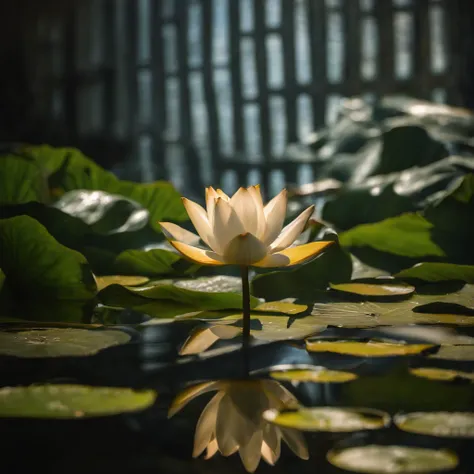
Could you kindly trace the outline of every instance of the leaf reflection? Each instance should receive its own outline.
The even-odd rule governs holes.
[[[296,408],[299,404],[296,398],[278,382],[270,380],[252,380],[221,380],[194,385],[182,391],[174,400],[169,410],[169,417],[174,415],[193,399],[207,392],[218,391],[203,410],[196,427],[194,443],[193,457],[197,457],[206,450],[205,459],[209,459],[219,451],[224,457],[238,452],[245,468],[249,472],[255,472],[262,457],[269,465],[274,465],[280,456],[282,439],[299,458],[307,460],[309,456],[306,442],[302,434],[295,429],[283,428],[269,423],[263,419],[262,414],[269,409],[279,410]]]

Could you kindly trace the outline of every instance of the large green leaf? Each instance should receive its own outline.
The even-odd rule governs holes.
[[[190,263],[179,254],[173,251],[162,249],[151,249],[149,250],[128,250],[119,254],[115,260],[114,265],[118,273],[130,275],[143,275],[152,277],[177,275],[191,273],[196,270],[198,266]]]
[[[180,221],[187,220],[187,214],[181,201],[180,195],[170,183],[162,181],[146,184],[121,181],[113,174],[106,171],[82,154],[79,150],[72,148],[55,148],[44,145],[26,147],[21,151],[24,155],[36,160],[39,165],[45,169],[49,176],[49,187],[53,196],[58,197],[71,190],[99,190],[114,194],[119,194],[141,204],[150,214],[149,223],[156,230],[160,230],[158,223],[161,220],[169,220]]]
[[[22,153],[27,156],[35,159],[40,166],[48,172],[49,180],[49,186],[53,196],[59,197],[64,193],[71,190],[80,189],[103,190],[113,193],[117,191],[119,180],[111,173],[106,171],[96,164],[77,149],[73,148],[57,148],[46,145],[40,146],[27,146],[22,149]]]
[[[89,417],[108,416],[143,410],[153,404],[156,398],[156,392],[152,390],[140,391],[135,391],[129,388],[97,387],[78,385],[39,385],[12,387],[5,387],[0,390],[0,417],[17,417],[63,419],[75,419]]]
[[[121,181],[117,192],[139,203],[149,211],[150,215],[150,225],[156,230],[161,231],[158,221],[183,221],[188,220],[188,216],[181,199],[181,196],[171,183],[163,181],[157,181],[153,183],[139,184],[125,181]]]
[[[67,193],[60,198],[53,206],[67,214],[78,218],[90,226],[90,231],[100,234],[111,234],[136,231],[146,227],[149,220],[149,212],[137,203],[120,195],[113,194],[102,191],[80,190],[75,190]]]
[[[346,230],[360,224],[375,222],[407,212],[421,210],[431,203],[436,201],[449,193],[450,189],[456,186],[460,177],[466,173],[474,171],[474,163],[472,158],[451,156],[423,167],[416,166],[402,171],[383,175],[372,176],[361,182],[347,184],[337,195],[326,203],[323,209],[323,218],[340,229]]]
[[[0,205],[11,204],[20,204],[32,201],[42,201],[46,200],[47,194],[47,187],[45,177],[41,170],[33,160],[14,155],[8,155],[4,156],[0,156]]]
[[[474,283],[474,265],[460,265],[445,263],[424,262],[398,272],[395,276],[401,279],[416,279],[433,282],[441,281],[456,280],[463,281],[467,283]]]
[[[474,214],[474,174],[469,174],[459,180],[453,190],[440,201],[429,206],[424,213],[409,213],[372,224],[360,225],[340,235],[341,244],[351,249],[360,259],[373,266],[389,269],[396,272],[422,261],[439,261],[449,263],[467,264],[474,263],[474,254],[472,250],[472,242],[474,238],[474,229],[468,224]]]
[[[444,257],[446,252],[431,240],[430,236],[433,225],[421,215],[417,213],[407,213],[397,217],[386,219],[380,222],[372,224],[363,224],[341,234],[340,241],[343,246],[352,248],[367,246],[379,251],[391,253],[402,256],[414,258],[431,257]]]
[[[431,137],[424,128],[417,126],[399,126],[386,131],[383,135],[383,146],[381,154],[379,167],[374,172],[374,174],[384,174],[404,170],[413,166],[423,166],[441,159],[448,156],[449,152],[444,144]]]
[[[203,278],[201,279],[177,281],[167,280],[158,281],[152,284],[148,284],[141,287],[129,287],[118,285],[111,285],[103,289],[98,296],[103,303],[111,306],[138,307],[151,303],[155,300],[161,300],[170,301],[199,310],[239,309],[242,308],[242,298],[241,294],[230,291],[216,291],[213,282],[215,278]],[[251,297],[251,307],[257,306],[258,300],[255,298]]]
[[[157,246],[163,244],[163,236],[159,234],[148,225],[147,211],[137,204],[124,198],[99,191],[72,191],[67,193],[57,202],[55,207],[36,202],[10,206],[2,206],[0,210],[4,218],[24,215],[32,217],[44,225],[50,234],[62,244],[80,252],[86,257],[95,274],[139,274],[151,276],[178,276],[193,272],[199,267],[190,264],[169,245],[162,249],[140,250],[146,246]]]
[[[31,298],[52,298],[72,300],[80,300],[92,298],[96,291],[96,285],[86,260],[83,255],[60,244],[47,232],[46,228],[34,219],[27,216],[19,216],[8,219],[0,220],[0,265],[6,277],[6,285],[17,295],[23,298],[27,295]]]

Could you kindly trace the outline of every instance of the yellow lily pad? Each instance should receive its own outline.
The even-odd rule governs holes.
[[[474,438],[474,412],[457,412],[442,411],[438,412],[415,412],[394,416],[394,422],[398,428],[404,431],[425,435],[441,437],[458,438]]]
[[[306,347],[309,352],[331,352],[340,354],[364,357],[382,357],[401,356],[417,354],[421,353],[436,346],[429,344],[408,344],[397,342],[371,341],[364,342],[360,341],[347,340],[329,341],[321,339],[317,340],[306,340]]]
[[[342,383],[351,381],[357,378],[357,374],[343,371],[330,370],[323,367],[315,367],[310,369],[293,369],[270,372],[270,376],[275,379],[280,381],[299,382],[330,383]]]
[[[259,305],[254,308],[253,307],[253,311],[275,313],[280,313],[290,315],[295,315],[299,314],[308,310],[308,306],[304,305],[278,301],[272,302],[266,302]]]
[[[331,289],[343,292],[365,296],[375,296],[373,297],[382,296],[386,297],[395,296],[400,296],[412,294],[416,289],[411,285],[399,282],[392,282],[388,279],[384,279],[377,283],[351,282],[339,284],[330,284]]]
[[[437,359],[451,360],[462,361],[474,361],[474,345],[464,344],[457,344],[455,345],[442,345],[436,353],[429,356],[430,358]]]
[[[132,287],[141,285],[146,283],[150,280],[148,277],[142,276],[115,275],[114,275],[107,275],[103,276],[97,276],[95,277],[97,285],[98,291],[103,289],[110,285],[114,284],[118,284],[124,286],[128,286]]]
[[[10,331],[4,331],[0,332],[0,354],[25,358],[73,356],[85,356],[92,355],[105,348],[129,342],[131,337],[127,332],[112,329],[108,330],[92,330],[72,328],[53,328],[49,329],[42,329],[24,330],[16,332]]]
[[[474,372],[466,372],[447,369],[432,367],[419,367],[410,369],[410,373],[415,376],[438,381],[452,381],[460,379],[469,380],[474,382]]]
[[[389,424],[391,419],[389,414],[380,410],[365,408],[313,407],[310,408],[302,407],[296,410],[278,411],[273,409],[265,411],[263,414],[265,420],[282,427],[315,432],[352,432],[364,430],[372,430],[384,428]]]
[[[327,459],[331,464],[339,468],[353,472],[371,474],[414,474],[431,473],[452,470],[458,465],[459,461],[455,453],[447,450],[439,450],[408,446],[384,445],[368,445],[347,448],[339,450],[335,449],[328,452]]]
[[[129,388],[97,387],[78,385],[57,385],[40,385],[9,387],[0,388],[0,417],[5,417],[69,419],[90,417],[107,416],[128,412],[144,410],[153,404],[157,395],[155,391],[151,390],[135,391]]]

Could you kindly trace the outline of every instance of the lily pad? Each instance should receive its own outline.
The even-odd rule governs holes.
[[[270,372],[270,376],[275,379],[280,381],[297,382],[331,383],[342,383],[351,381],[357,378],[357,374],[350,372],[340,371],[327,369],[323,367],[313,367],[315,368],[279,370]]]
[[[419,367],[415,368],[411,368],[410,373],[415,376],[438,381],[453,381],[461,379],[464,380],[468,380],[474,382],[474,372],[466,372],[454,370],[432,367]]]
[[[436,353],[429,356],[431,358],[435,359],[439,359],[459,361],[474,361],[474,345],[462,344],[457,344],[455,345],[442,345]]]
[[[130,287],[118,285],[111,285],[101,291],[98,296],[102,303],[114,306],[136,307],[149,303],[153,300],[167,300],[176,302],[200,310],[238,309],[242,308],[242,296],[232,291],[223,291],[218,289],[219,287],[215,285],[214,278],[202,278],[204,279],[186,280],[165,280],[157,281],[141,287]],[[258,304],[257,298],[251,297],[251,306],[254,307]]]
[[[432,282],[454,280],[463,281],[467,283],[474,283],[474,265],[460,265],[445,263],[423,262],[424,263],[419,263],[410,268],[403,270],[394,275],[398,278],[405,279],[417,279]]]
[[[149,278],[144,276],[112,275],[108,275],[104,276],[96,276],[97,287],[99,291],[110,285],[114,284],[118,284],[124,286],[137,286],[142,285],[149,282]]]
[[[131,338],[129,334],[118,330],[92,330],[73,328],[53,328],[49,329],[44,329],[22,330],[17,332],[11,331],[0,331],[0,354],[25,358],[34,358],[72,356],[86,356],[95,354],[105,348],[129,342]]]
[[[378,281],[374,279],[372,282],[362,282],[352,281],[347,283],[335,284],[330,284],[331,289],[343,292],[365,296],[374,296],[376,297],[381,296],[385,297],[396,296],[394,297],[412,294],[416,290],[413,286],[400,282],[393,282],[387,279],[382,279]]]
[[[135,391],[128,388],[97,387],[78,385],[54,385],[40,385],[9,387],[0,388],[0,417],[56,419],[73,419],[108,416],[144,410],[153,404],[157,395],[155,391],[151,390]]]
[[[437,295],[429,294],[417,294],[406,300],[395,302],[375,302],[371,301],[355,302],[350,302],[333,299],[328,299],[327,302],[314,304],[311,314],[317,317],[320,323],[340,327],[364,328],[382,326],[396,326],[414,324],[450,324],[466,326],[474,325],[474,317],[470,316],[473,307],[474,285],[467,285],[459,291],[454,293]],[[435,313],[434,310],[425,313],[425,306],[434,302],[451,303],[458,305],[457,314],[451,313]],[[461,307],[465,308],[464,314]]]
[[[363,357],[386,357],[412,355],[421,353],[435,347],[434,345],[428,344],[407,344],[398,342],[372,341],[365,342],[352,340],[345,340],[329,341],[321,339],[306,340],[306,347],[309,352],[328,352]]]
[[[85,257],[79,253],[60,244],[47,232],[46,228],[34,219],[28,216],[18,216],[7,219],[0,220],[0,265],[6,277],[5,281],[14,292],[18,295],[45,299],[50,298],[66,300],[82,300],[92,298],[96,292],[96,284]]]
[[[332,450],[328,452],[327,458],[330,463],[339,468],[353,472],[371,474],[417,474],[438,472],[452,470],[458,465],[458,459],[455,453],[447,450],[439,450],[409,446],[385,445],[368,445],[348,448],[340,450]]]
[[[366,430],[374,430],[383,428],[389,425],[391,417],[388,413],[378,410],[367,408],[321,407],[313,407],[309,408],[301,407],[300,409],[279,412],[276,410],[268,410],[264,412],[263,417],[269,422],[285,428],[291,428],[304,431],[325,432],[352,432]]]
[[[455,438],[474,438],[474,412],[446,412],[414,412],[395,416],[394,422],[398,428],[404,431],[431,436]]]

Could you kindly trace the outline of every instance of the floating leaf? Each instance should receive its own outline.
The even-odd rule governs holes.
[[[468,345],[460,344],[458,345],[442,345],[436,353],[429,356],[431,358],[436,359],[440,359],[460,361],[474,361],[474,345]]]
[[[118,284],[124,286],[135,286],[142,285],[148,282],[150,278],[141,276],[115,275],[108,275],[104,276],[96,276],[97,287],[99,291],[108,286],[114,284]]]
[[[365,430],[372,430],[384,428],[390,423],[390,415],[383,411],[367,408],[313,407],[309,408],[301,407],[300,409],[279,412],[276,410],[268,410],[264,412],[263,417],[268,421],[284,428],[291,428],[304,431],[345,432],[351,432]]]
[[[396,302],[374,302],[370,301],[356,302],[349,302],[332,299],[325,303],[315,303],[311,314],[316,317],[320,324],[330,325],[340,327],[364,328],[382,326],[391,326],[415,324],[439,324],[474,325],[474,317],[469,315],[473,306],[474,285],[466,285],[459,291],[454,293],[437,295],[429,294],[417,294],[407,300]],[[423,313],[425,306],[433,302],[454,303],[461,307],[465,307],[463,315],[460,307],[458,312],[462,314],[438,314],[433,312]]]
[[[123,331],[115,330],[91,330],[72,328],[52,328],[48,329],[21,330],[17,332],[9,331],[0,331],[0,354],[25,358],[40,357],[85,356],[92,355],[105,348],[129,342],[131,336]]]
[[[443,381],[454,381],[460,379],[474,381],[474,372],[464,372],[455,370],[445,369],[433,367],[419,367],[415,368],[411,368],[410,373],[416,376],[432,380]]]
[[[215,286],[215,278],[207,278],[191,280],[163,280],[139,287],[129,287],[117,285],[110,285],[99,293],[98,297],[105,304],[115,306],[137,307],[149,303],[153,300],[168,300],[176,302],[198,310],[240,309],[242,306],[242,297],[240,294],[233,292],[218,290],[219,286]],[[251,297],[251,306],[254,307],[259,303],[256,298]]]
[[[308,306],[286,302],[278,301],[272,302],[266,302],[257,306],[252,310],[256,311],[274,313],[280,313],[290,315],[296,315],[304,312],[308,310]]]
[[[419,263],[410,268],[402,270],[395,275],[397,278],[406,279],[416,279],[433,282],[441,281],[456,280],[463,281],[467,283],[474,283],[474,265],[459,265],[447,263],[443,263],[423,262],[424,263]]]
[[[23,298],[27,295],[38,298],[54,298],[68,300],[79,300],[88,299],[94,296],[96,292],[96,285],[93,276],[83,255],[60,244],[48,233],[44,226],[31,217],[25,216],[19,216],[0,220],[0,265],[5,275],[10,289]]]
[[[354,294],[365,296],[384,296],[384,297],[409,295],[415,291],[415,287],[404,283],[392,281],[388,279],[382,279],[378,280],[374,279],[369,282],[362,282],[352,281],[347,283],[335,284],[330,284],[330,288],[339,291]]]
[[[157,395],[155,391],[151,390],[137,391],[127,388],[95,387],[79,385],[33,385],[29,386],[8,387],[0,388],[0,417],[8,417],[62,419],[71,419],[108,416],[144,410],[153,404]]]
[[[311,368],[299,368],[274,371],[270,372],[270,376],[275,379],[280,381],[297,382],[331,383],[342,383],[351,381],[357,378],[357,374],[350,372],[331,370],[321,367],[315,367]]]
[[[376,474],[415,474],[430,473],[451,470],[457,466],[459,461],[455,453],[447,450],[439,450],[408,446],[384,445],[368,445],[366,446],[353,447],[339,450],[332,450],[328,452],[327,457],[328,461],[335,466],[341,469],[359,473]]]
[[[396,342],[370,341],[365,342],[359,341],[343,340],[331,341],[314,339],[316,340],[306,340],[306,347],[309,352],[331,352],[340,354],[364,357],[385,357],[400,356],[418,354],[428,350],[436,346],[429,344],[408,344]]]
[[[431,436],[455,438],[474,438],[474,412],[414,412],[395,416],[394,421],[398,428],[404,431]]]

